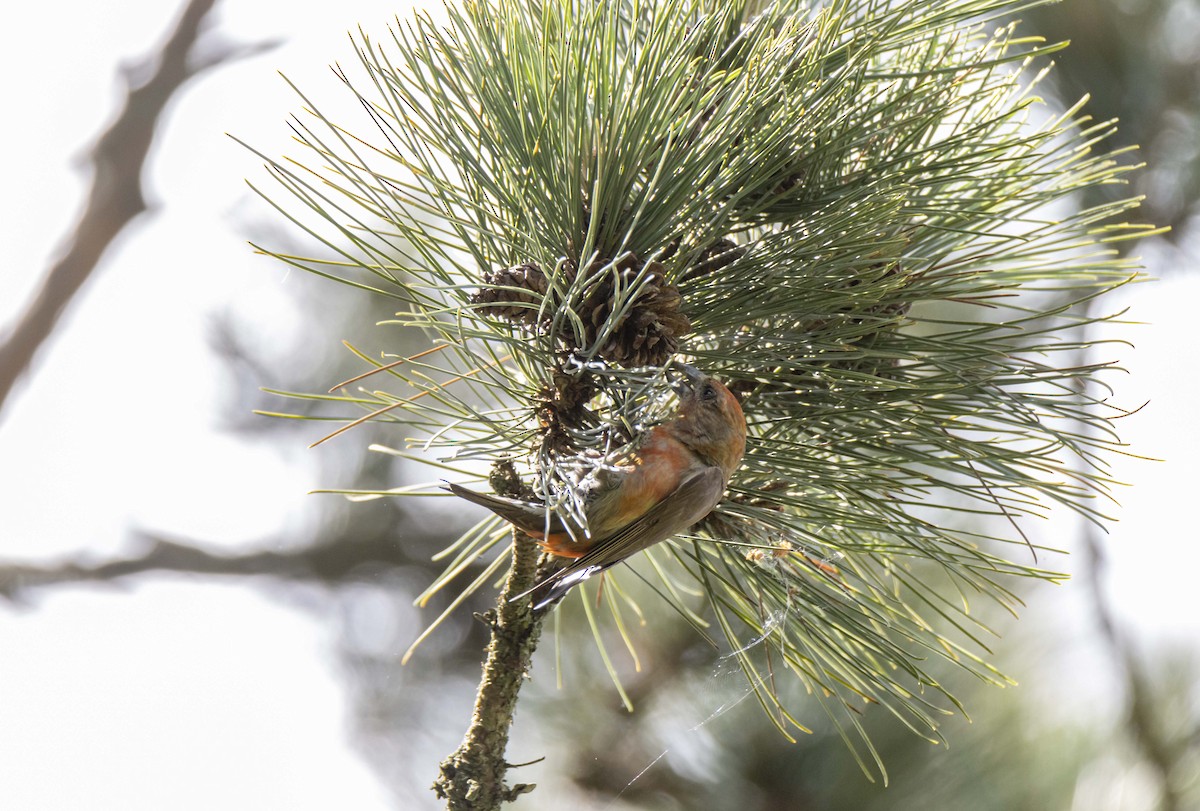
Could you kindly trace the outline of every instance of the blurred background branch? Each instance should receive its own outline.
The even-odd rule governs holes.
[[[415,561],[390,533],[371,537],[327,538],[316,544],[293,547],[268,540],[267,545],[284,545],[283,551],[262,550],[240,554],[223,554],[207,550],[202,543],[172,539],[137,533],[132,539],[134,548],[143,548],[140,554],[97,561],[76,559],[41,565],[0,562],[0,596],[19,602],[39,588],[77,584],[112,582],[137,575],[173,573],[226,577],[266,576],[284,581],[307,581],[332,586],[348,581],[364,579],[366,571],[376,578],[385,570],[415,565]]]
[[[1133,158],[1146,162],[1146,169],[1131,178],[1143,198],[1140,220],[1170,227],[1160,238],[1176,245],[1194,244],[1200,195],[1200,9],[1195,0],[1095,0],[1089,3],[1067,2],[1031,9],[1025,15],[1035,29],[1050,40],[1069,39],[1073,45],[1058,56],[1051,80],[1060,100],[1090,95],[1089,109],[1098,120],[1119,119],[1118,142],[1140,148]],[[1145,764],[1157,811],[1189,811],[1198,803],[1196,758],[1200,753],[1200,718],[1193,709],[1177,712],[1180,704],[1195,702],[1195,662],[1180,661],[1178,652],[1158,651],[1138,637],[1113,604],[1110,542],[1127,543],[1138,539],[1118,531],[1115,537],[1105,537],[1095,525],[1081,521],[1075,546],[1081,565],[1081,585],[1086,594],[1094,627],[1121,692],[1121,710],[1116,735],[1126,741],[1135,761]],[[1159,277],[1195,271],[1193,262],[1160,261],[1150,270]],[[1192,675],[1184,679],[1183,695],[1171,696],[1168,672],[1174,666]],[[1080,364],[1086,364],[1096,353],[1089,347],[1095,331],[1081,326]],[[1118,245],[1118,250],[1146,251],[1145,243]]]
[[[91,185],[84,211],[61,247],[61,257],[48,269],[35,295],[0,343],[0,415],[10,391],[28,368],[39,348],[51,336],[63,313],[96,268],[107,249],[128,224],[148,208],[142,189],[143,167],[150,152],[163,110],[192,77],[237,58],[252,55],[274,46],[270,43],[239,47],[213,42],[207,49],[201,38],[216,0],[189,0],[170,35],[155,54],[124,69],[125,97],[116,117],[91,149],[86,162],[91,171]]]

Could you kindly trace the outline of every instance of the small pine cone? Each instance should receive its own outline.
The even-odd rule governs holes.
[[[533,324],[537,319],[537,310],[548,289],[548,283],[544,274],[536,264],[528,263],[503,269],[485,274],[484,281],[487,286],[481,289],[471,297],[471,303],[482,305],[479,309],[487,315],[502,317],[512,321]]]
[[[567,411],[574,411],[586,405],[596,391],[594,381],[590,375],[569,375],[559,369],[552,374],[553,386],[552,400],[561,408]]]
[[[535,410],[542,432],[543,449],[559,453],[574,453],[568,428],[582,428],[597,421],[586,406],[597,390],[594,378],[588,373],[574,375],[565,373],[560,366],[553,372],[550,383],[542,388],[537,395]]]
[[[698,262],[683,272],[680,280],[689,280],[720,271],[745,255],[746,249],[726,238],[721,238],[710,245],[703,251]]]

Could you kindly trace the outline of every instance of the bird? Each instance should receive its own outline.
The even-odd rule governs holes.
[[[719,381],[690,366],[678,364],[687,382],[679,387],[679,408],[671,420],[653,427],[612,465],[600,468],[582,497],[584,526],[579,526],[540,503],[477,492],[447,481],[448,490],[464,499],[489,509],[538,542],[542,549],[562,562],[563,566],[524,595],[531,595],[535,611],[552,606],[578,584],[637,553],[671,537],[701,520],[715,508],[744,456],[747,423],[737,397]]]

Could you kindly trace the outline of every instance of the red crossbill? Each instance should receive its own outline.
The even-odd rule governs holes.
[[[689,382],[681,391],[679,409],[673,419],[648,431],[639,443],[613,465],[600,468],[581,496],[585,527],[576,526],[541,504],[474,492],[455,484],[448,485],[454,494],[490,509],[533,538],[549,553],[564,560],[564,566],[534,589],[535,609],[553,604],[577,584],[635,554],[682,531],[704,518],[720,501],[731,476],[742,460],[746,437],[746,421],[737,399],[723,384],[691,367],[681,366]]]

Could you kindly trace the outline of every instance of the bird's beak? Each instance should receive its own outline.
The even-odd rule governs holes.
[[[687,364],[676,362],[672,366],[686,378],[686,388],[682,380],[671,387],[682,397],[705,379],[705,375],[696,368]]]

